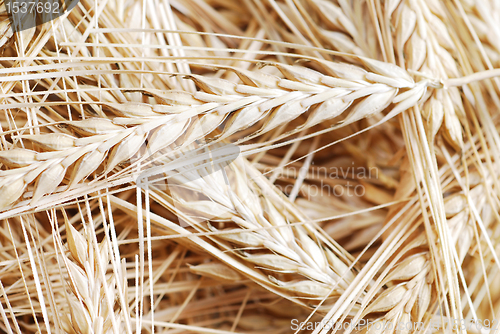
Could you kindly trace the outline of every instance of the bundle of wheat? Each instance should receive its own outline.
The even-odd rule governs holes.
[[[498,285],[500,246],[500,144],[498,110],[500,103],[500,28],[500,8],[495,1],[361,0],[196,0],[67,2],[62,13],[42,13],[38,26],[27,26],[29,10],[54,9],[55,2],[21,2],[0,0],[1,89],[0,138],[0,331],[7,333],[338,333],[389,333],[454,332],[493,333],[500,328],[500,290]]]

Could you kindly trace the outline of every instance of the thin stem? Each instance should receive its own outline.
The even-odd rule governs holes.
[[[474,82],[489,79],[500,76],[500,67],[499,69],[495,69],[478,72],[464,77],[445,80],[443,84],[444,88],[455,87],[462,86]]]

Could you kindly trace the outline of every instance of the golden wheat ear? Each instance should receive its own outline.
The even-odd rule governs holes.
[[[74,8],[43,24],[20,31],[19,23],[41,22],[53,16],[45,2],[0,1],[0,332],[11,333],[248,333],[379,333],[392,334],[432,332],[491,333],[498,329],[500,289],[497,283],[500,267],[499,162],[500,52],[499,7],[496,2],[479,0],[440,2],[425,0],[356,1],[335,0],[291,0],[79,1]]]

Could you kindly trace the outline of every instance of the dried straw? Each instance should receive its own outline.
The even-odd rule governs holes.
[[[500,291],[497,284],[500,266],[499,181],[500,141],[496,111],[500,106],[499,6],[491,0],[436,2],[426,0],[356,1],[295,0],[107,1],[94,2],[83,0],[72,11],[55,20],[21,32],[13,32],[7,14],[0,18],[2,112],[0,116],[0,260],[0,331],[8,333],[130,333],[150,332],[251,333],[330,332],[344,332],[391,333],[418,333],[430,329],[445,331],[446,322],[468,324],[451,330],[476,332],[500,316]],[[205,152],[220,153],[221,148],[237,150],[225,161],[208,161]]]

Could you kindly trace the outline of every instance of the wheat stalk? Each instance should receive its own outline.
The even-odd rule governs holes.
[[[444,4],[418,0],[377,2],[262,0],[237,3],[220,1],[110,2],[101,5],[84,0],[67,17],[11,37],[7,24],[0,41],[5,49],[2,60],[2,85],[0,209],[2,245],[7,245],[0,277],[2,331],[11,332],[62,330],[66,332],[163,330],[220,333],[242,330],[290,331],[290,318],[347,323],[367,318],[382,324],[423,321],[428,328],[440,309],[440,316],[459,319],[495,318],[499,292],[492,286],[498,271],[498,142],[498,120],[492,115],[498,106],[496,24],[499,9],[492,3],[456,1]],[[350,165],[377,166],[379,179],[357,182],[369,190],[360,198],[309,195],[311,186],[318,182],[342,183],[323,175],[319,181],[314,177],[315,161],[327,168]],[[243,157],[214,173],[198,163],[177,169],[175,160],[230,142],[240,145]],[[252,297],[270,301],[276,295],[287,310],[292,302],[315,310],[308,317],[301,311],[273,320]],[[83,257],[99,259],[97,240],[102,238],[106,256],[100,267],[87,265]],[[71,227],[85,216],[89,222],[82,235]],[[85,287],[93,282],[109,289],[101,295]],[[59,317],[58,305],[70,314],[72,309],[84,317]],[[288,198],[272,183],[293,185]],[[139,175],[149,175],[151,182],[141,183],[135,183]],[[59,234],[65,229],[69,255]],[[69,287],[70,294],[56,292],[58,286]],[[61,207],[73,216],[66,220]],[[105,311],[104,300],[115,312]],[[310,331],[326,333],[321,326]]]

